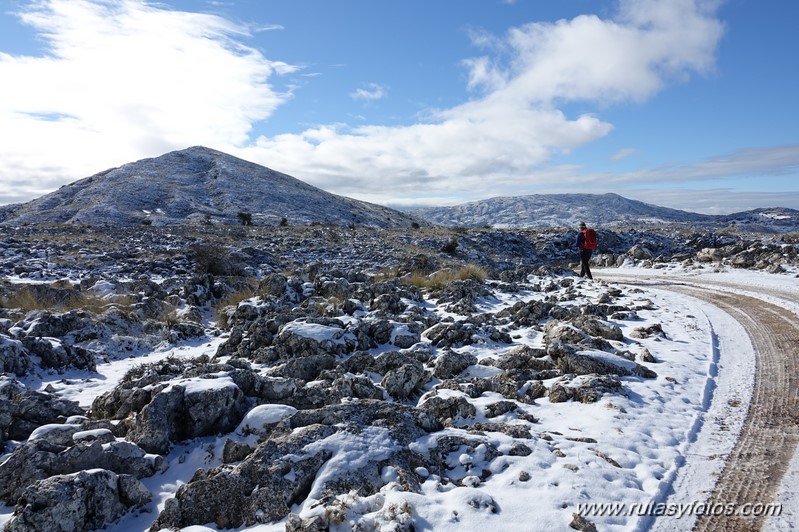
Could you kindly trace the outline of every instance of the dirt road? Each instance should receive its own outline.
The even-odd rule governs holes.
[[[783,477],[799,443],[799,320],[793,311],[758,298],[722,290],[734,288],[728,284],[711,287],[689,283],[683,278],[660,278],[657,282],[658,288],[688,295],[709,302],[729,314],[743,326],[750,338],[756,354],[755,384],[751,403],[740,435],[707,502],[715,508],[734,508],[739,510],[773,502]],[[765,517],[735,515],[736,512],[723,512],[734,515],[704,516],[697,518],[694,531],[756,531],[762,528]],[[768,295],[796,301],[795,294],[771,290]]]

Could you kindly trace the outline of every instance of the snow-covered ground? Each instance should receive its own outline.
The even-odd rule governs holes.
[[[726,454],[734,441],[723,434],[733,435],[740,428],[741,416],[729,417],[729,409],[724,406],[736,396],[724,390],[731,386],[751,386],[751,374],[747,373],[753,366],[751,345],[744,331],[728,315],[709,305],[695,301],[717,317],[712,319],[719,341],[719,351],[722,355],[716,382],[717,388],[706,419],[723,419],[726,425],[724,432],[708,426],[700,433],[686,464],[680,469],[671,500],[689,500],[692,494],[704,493],[713,486],[712,474],[717,470],[706,457]],[[680,281],[721,291],[755,297],[787,309],[799,317],[799,274],[793,270],[780,274],[767,274],[762,272],[718,266],[693,267],[685,268],[675,263],[662,268],[647,268],[625,267],[599,270],[598,275],[617,280],[629,279],[647,286],[656,286],[666,279]],[[773,532],[799,529],[799,449],[796,449],[788,469],[784,475],[776,497],[773,503],[780,506],[780,513],[766,518],[763,530]],[[666,518],[653,522],[652,530],[673,530],[672,522]],[[746,411],[743,404],[735,411],[740,414]]]
[[[524,441],[533,452],[526,456],[486,457],[484,448],[450,455],[451,476],[463,477],[465,486],[441,485],[432,472],[417,471],[428,476],[420,495],[393,488],[391,469],[383,472],[387,485],[380,494],[367,497],[352,495],[340,502],[345,516],[375,516],[375,523],[384,523],[393,513],[395,520],[412,519],[416,530],[477,530],[488,527],[504,530],[567,530],[575,512],[583,515],[604,531],[689,529],[692,521],[688,507],[703,503],[743,423],[753,384],[754,351],[744,330],[735,320],[709,303],[669,292],[657,281],[666,276],[679,276],[697,283],[728,283],[718,288],[757,296],[799,313],[799,296],[791,300],[784,294],[799,294],[799,280],[791,274],[775,275],[745,271],[687,270],[675,265],[659,269],[628,268],[596,269],[594,282],[578,281],[579,304],[595,302],[612,284],[624,292],[617,302],[639,307],[637,320],[616,322],[625,334],[625,348],[633,352],[647,348],[658,362],[646,365],[657,373],[657,378],[622,377],[627,396],[606,394],[596,403],[552,403],[546,398],[489,421],[514,423],[522,411],[538,419],[532,439]],[[169,497],[199,469],[220,465],[225,438],[249,441],[245,429],[234,434],[191,441],[174,447],[168,456],[169,470],[142,481],[155,497],[147,513],[129,516],[106,530],[115,531],[147,530]],[[27,382],[41,389],[51,384],[58,393],[87,407],[96,396],[110,389],[134,365],[171,355],[191,357],[214,353],[221,338],[98,365],[96,375],[80,371]],[[384,436],[377,430],[358,434],[359,441],[327,440],[323,443],[333,454],[328,467],[357,468],[363,455],[379,453]],[[768,530],[790,530],[798,515],[799,458],[795,458],[781,489],[782,516],[768,521]],[[474,354],[477,358],[496,357],[521,344],[542,347],[542,332],[533,328],[513,332],[514,344],[479,344],[456,349]],[[547,297],[541,292],[502,293],[481,303],[480,311],[494,312],[520,301]],[[629,339],[633,328],[661,324],[667,338]],[[249,414],[274,419],[291,414],[291,408],[272,405]],[[505,451],[514,443],[511,437],[488,431],[482,438]],[[477,421],[488,421],[483,406],[503,399],[488,393],[477,400]],[[257,531],[284,531],[284,522],[239,529]],[[314,514],[312,497],[293,511],[302,515]],[[440,432],[413,443],[419,451],[434,443]],[[12,508],[0,507],[0,525],[9,519]],[[183,528],[192,532],[216,530],[210,525]],[[475,365],[470,371],[488,373],[496,368]],[[448,428],[445,433],[466,435],[464,429]],[[483,468],[493,471],[484,482],[479,479]],[[585,504],[607,504],[604,516],[600,507],[586,508]],[[624,285],[622,278],[637,279],[638,285]],[[350,529],[346,519],[333,531]],[[324,468],[315,482],[324,482]]]

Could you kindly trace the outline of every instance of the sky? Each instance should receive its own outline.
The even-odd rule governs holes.
[[[0,0],[0,204],[25,202],[112,167],[199,144],[252,161],[334,193],[397,208],[457,204],[500,196],[554,193],[614,193],[658,205],[711,214],[777,206],[799,209],[799,74],[795,56],[799,48],[799,1],[785,0],[165,0]]]

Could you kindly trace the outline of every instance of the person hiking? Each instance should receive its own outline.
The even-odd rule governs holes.
[[[580,231],[577,236],[576,244],[579,251],[581,267],[580,277],[588,277],[588,279],[593,279],[589,265],[593,252],[597,245],[596,233],[594,229],[586,226],[585,222],[581,222],[579,226]]]

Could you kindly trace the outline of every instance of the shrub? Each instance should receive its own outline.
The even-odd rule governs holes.
[[[449,240],[442,246],[441,251],[442,251],[450,255],[455,255],[457,251],[458,244],[457,239],[453,237]]]
[[[237,275],[241,273],[242,269],[241,265],[235,261],[228,250],[220,245],[205,242],[193,244],[189,248],[188,254],[190,258],[194,263],[196,271],[201,274],[207,274],[224,276],[227,275]]]
[[[125,373],[121,379],[120,383],[129,383],[141,378],[151,372],[160,375],[177,375],[188,365],[200,359],[189,360],[180,358],[174,355],[168,355],[167,357],[155,362],[138,364],[133,366]]]
[[[251,226],[252,224],[252,214],[248,212],[241,211],[237,213],[237,217],[242,225],[245,226]]]

